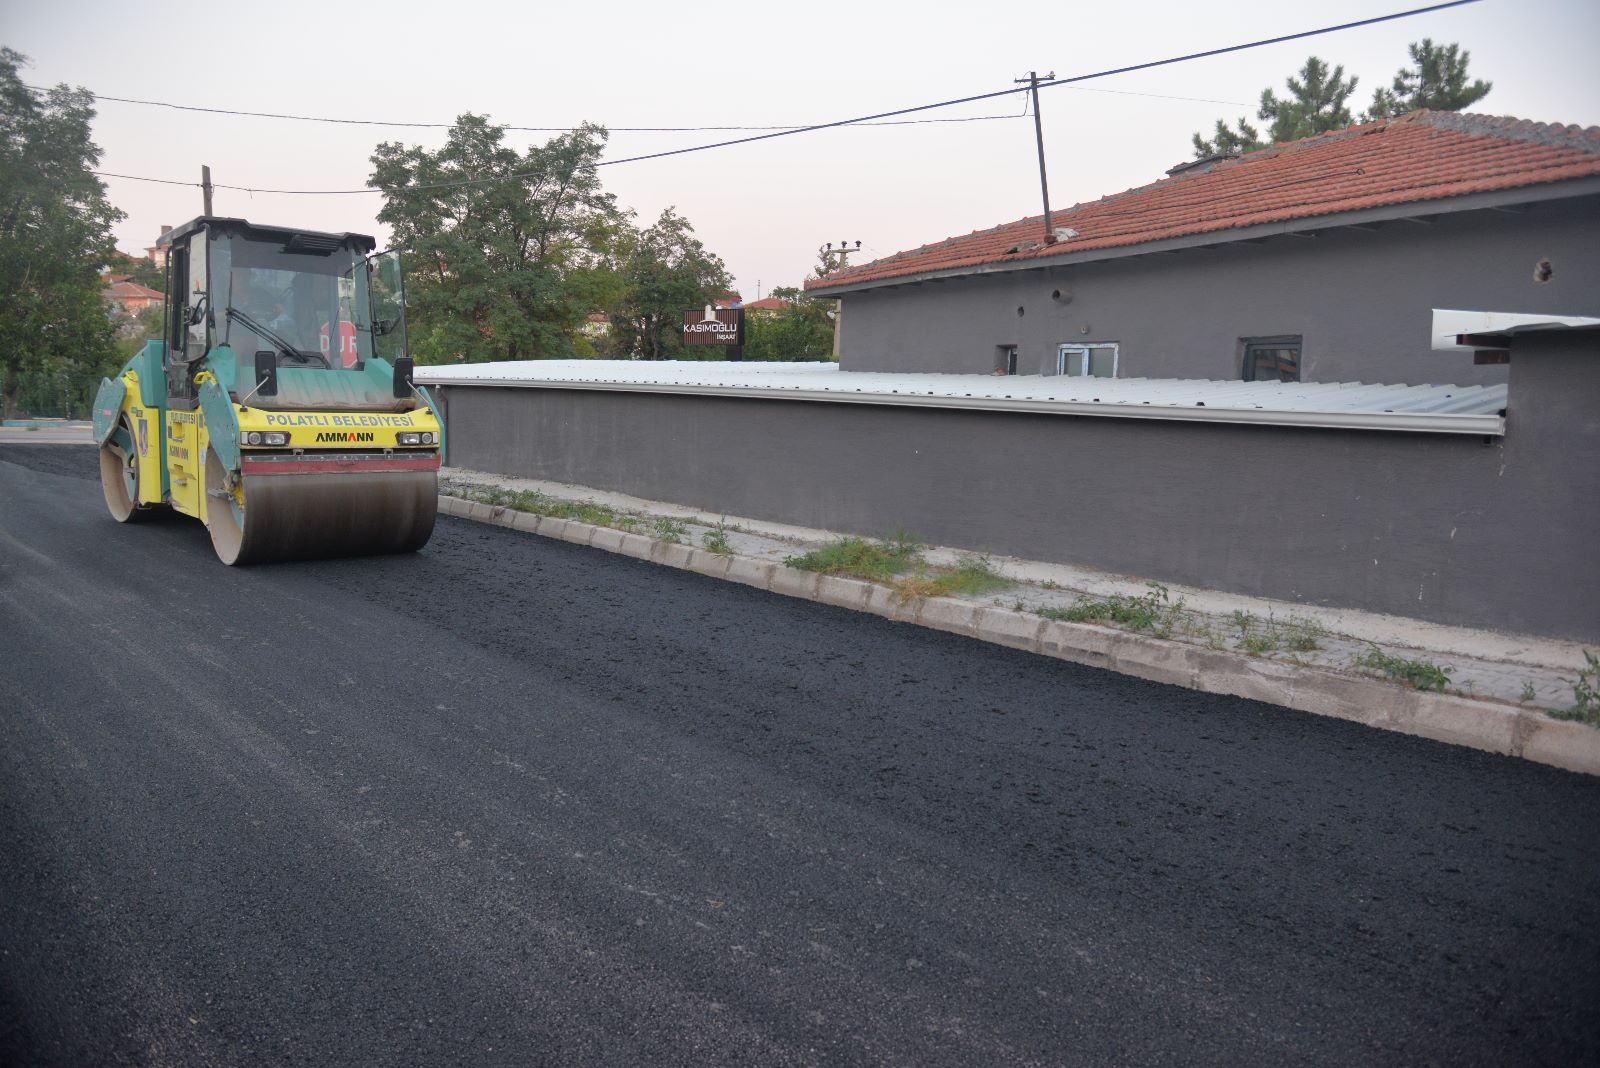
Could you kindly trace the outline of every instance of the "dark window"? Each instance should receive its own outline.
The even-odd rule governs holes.
[[[1018,357],[1018,346],[1014,345],[997,345],[995,366],[996,374],[1017,375]]]
[[[1244,339],[1243,377],[1244,381],[1275,381],[1300,382],[1300,360],[1302,339],[1297,336],[1265,339]]]

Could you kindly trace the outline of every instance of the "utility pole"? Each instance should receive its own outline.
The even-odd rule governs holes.
[[[202,165],[203,214],[210,217],[213,213],[213,189],[209,165]]]
[[[826,261],[831,263],[834,256],[838,255],[838,263],[836,267],[832,267],[827,273],[831,273],[835,270],[842,270],[848,267],[848,255],[861,251],[862,241],[856,240],[853,248],[849,247],[851,242],[843,241],[839,242],[839,246],[836,252],[831,241],[825,247],[826,251],[818,249]]]
[[[1038,87],[1040,79],[1036,72],[1030,71],[1028,78],[1014,80],[1015,84],[1029,83],[1035,123],[1036,138],[1043,207],[1044,244],[1053,244],[1056,240],[1049,202],[1048,183],[1046,173],[1045,153],[1042,135],[1042,123],[1039,107]],[[1053,81],[1055,76],[1053,72],[1044,76],[1044,80]]]

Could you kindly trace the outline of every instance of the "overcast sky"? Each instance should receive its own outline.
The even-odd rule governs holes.
[[[611,127],[811,124],[1000,89],[1032,69],[1064,77],[1422,6],[1422,0],[1330,2],[977,2],[751,4],[402,2],[155,3],[0,0],[0,42],[30,56],[32,84],[70,83],[104,94],[210,107],[390,121],[444,122],[469,109],[509,125],[565,127],[588,119]],[[673,204],[728,265],[746,299],[804,277],[824,241],[858,241],[874,257],[1039,212],[1033,125],[1017,96],[931,113],[928,117],[1009,116],[991,121],[840,129],[602,169],[604,185],[645,222]],[[1189,135],[1224,116],[1252,115],[1262,87],[1277,86],[1313,52],[1360,77],[1359,106],[1406,61],[1406,44],[1426,36],[1470,49],[1473,73],[1496,86],[1474,110],[1551,122],[1600,125],[1600,77],[1592,53],[1600,34],[1600,4],[1592,0],[1484,0],[1480,4],[1371,27],[1041,93],[1053,208],[1147,184],[1190,155]],[[105,101],[94,128],[107,172],[194,181],[205,162],[217,183],[289,189],[346,189],[366,185],[372,147],[384,139],[438,146],[445,132],[197,114]],[[379,234],[380,195],[291,196],[218,191],[215,211],[262,222]],[[121,248],[141,252],[161,228],[201,213],[200,190],[108,178],[111,198],[129,217],[116,228]],[[724,139],[731,134],[615,132],[607,159]],[[551,135],[512,134],[517,147]]]

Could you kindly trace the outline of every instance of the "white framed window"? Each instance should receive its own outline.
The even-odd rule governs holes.
[[[1119,344],[1114,342],[1104,343],[1081,343],[1063,344],[1058,347],[1057,375],[1114,378],[1118,376]]]

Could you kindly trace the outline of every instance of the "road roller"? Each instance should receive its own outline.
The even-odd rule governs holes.
[[[414,384],[407,343],[402,265],[398,252],[376,253],[372,237],[262,226],[239,219],[201,216],[162,235],[167,252],[163,338],[150,341],[99,389],[92,412],[105,499],[113,519],[133,523],[164,507],[204,522],[218,557],[227,565],[413,551],[428,543],[435,521],[444,422],[427,390]]]

